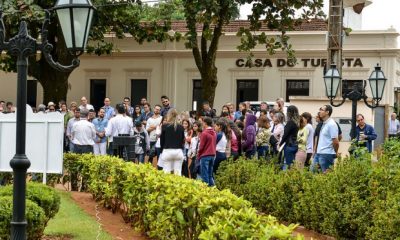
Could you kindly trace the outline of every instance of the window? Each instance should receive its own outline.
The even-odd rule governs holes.
[[[197,109],[203,102],[202,93],[202,89],[201,80],[199,79],[194,79],[193,82],[192,102],[196,101],[197,103]]]
[[[343,79],[342,82],[342,96],[346,95],[347,94],[353,90],[354,85],[358,85],[357,86],[358,91],[362,92],[363,90],[363,80],[347,80]]]
[[[94,107],[97,112],[104,104],[104,99],[106,96],[106,80],[104,79],[91,79],[90,82],[90,105],[91,103]]]
[[[134,106],[140,104],[140,100],[143,98],[146,98],[147,100],[147,79],[132,79],[131,82],[131,105]]]
[[[286,102],[289,102],[289,97],[292,96],[309,96],[309,80],[287,80],[286,91]]]
[[[256,79],[251,79],[247,80],[237,80],[237,84],[236,105],[237,107],[241,102],[248,101],[258,101],[258,99],[259,81]]]

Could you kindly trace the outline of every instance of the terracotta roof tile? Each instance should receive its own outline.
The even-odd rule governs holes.
[[[322,19],[312,19],[314,20],[307,21],[303,21],[302,23],[295,27],[295,31],[327,31],[327,23]],[[224,26],[224,32],[229,32],[233,33],[238,31],[241,27],[249,27],[250,23],[249,21],[245,20],[234,20],[236,21],[231,21],[229,24]],[[182,20],[183,21],[173,21],[172,24],[172,29],[175,31],[183,32],[187,32],[186,23],[186,22]],[[259,31],[272,31],[272,30],[268,28],[264,23]],[[202,26],[200,24],[196,27],[199,32],[202,30]]]

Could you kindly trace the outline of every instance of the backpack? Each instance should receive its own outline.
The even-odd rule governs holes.
[[[146,149],[145,133],[143,132],[137,133],[139,132],[134,132],[133,139],[134,137],[134,142],[135,146],[139,146],[143,148],[143,151],[147,150]]]

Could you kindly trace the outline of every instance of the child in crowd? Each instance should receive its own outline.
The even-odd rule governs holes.
[[[133,132],[133,136],[135,147],[135,157],[139,164],[140,163],[144,163],[145,155],[148,150],[149,152],[150,146],[149,137],[147,132],[143,127],[141,122],[135,122],[135,127]]]

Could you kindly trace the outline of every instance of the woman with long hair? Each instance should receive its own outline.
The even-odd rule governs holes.
[[[229,126],[231,130],[231,158],[232,156],[234,160],[237,160],[238,158],[241,154],[241,132],[237,125],[232,121],[229,121]]]
[[[133,125],[135,125],[137,122],[141,123],[143,119],[142,118],[142,114],[141,109],[139,105],[136,105],[134,109],[134,112],[132,116],[131,116],[133,121]]]
[[[160,139],[161,147],[163,162],[163,168],[164,172],[169,173],[173,172],[175,174],[180,176],[182,169],[182,164],[184,157],[182,150],[184,146],[185,139],[183,126],[179,123],[177,118],[178,114],[175,109],[170,109],[167,114],[167,124],[163,125],[161,134]]]
[[[256,137],[256,141],[258,157],[259,159],[264,158],[264,160],[267,156],[269,152],[269,143],[271,135],[269,120],[265,115],[262,115],[257,121],[258,125],[258,128]]]
[[[167,118],[163,117],[162,118],[159,125],[157,126],[155,131],[157,139],[155,146],[155,148],[157,159],[157,166],[158,170],[162,170],[163,168],[162,154],[161,149],[161,140],[160,138],[161,134],[162,126],[167,123],[166,119]]]
[[[314,139],[314,129],[312,125],[312,117],[310,113],[308,112],[304,112],[301,116],[306,122],[307,123],[306,128],[307,128],[309,133],[308,135],[306,147],[306,151],[307,155],[305,165],[307,167],[311,165],[311,163],[310,161],[313,153]]]
[[[182,166],[182,175],[189,178],[189,171],[188,156],[188,152],[190,148],[191,141],[192,135],[193,133],[191,124],[189,120],[190,119],[184,119],[181,121],[184,129],[184,132],[185,140],[183,152],[184,156],[184,160]]]
[[[298,149],[297,139],[297,135],[300,123],[300,118],[299,114],[298,109],[296,106],[292,105],[288,107],[287,112],[287,122],[284,128],[284,133],[280,142],[279,147],[283,147],[284,149],[284,160],[283,169],[286,170],[292,165],[295,158],[295,155]]]
[[[200,161],[197,160],[197,154],[199,146],[199,141],[200,135],[202,131],[202,125],[199,121],[195,121],[193,124],[193,133],[191,139],[190,147],[187,156],[188,154],[188,162],[189,168],[190,178],[195,179],[197,178],[197,175],[200,175]]]
[[[231,135],[228,133],[228,129],[226,123],[223,119],[219,119],[216,123],[214,127],[215,132],[217,133],[216,148],[216,155],[213,168],[214,174],[216,173],[218,169],[221,162],[227,159],[226,152],[227,147],[229,138],[228,134]]]
[[[295,164],[297,168],[302,169],[303,169],[306,161],[307,155],[306,150],[307,152],[307,142],[309,134],[309,130],[306,126],[307,122],[304,117],[300,117],[300,122],[299,129],[297,135],[298,150],[295,156]]]
[[[275,112],[272,118],[273,120],[273,126],[271,130],[272,136],[271,134],[270,141],[271,152],[275,155],[278,153],[278,146],[282,138],[284,131],[284,124],[283,126],[284,121],[284,117],[283,113],[279,112]]]
[[[222,118],[226,118],[230,120],[233,120],[234,119],[232,115],[230,113],[229,107],[227,105],[223,105],[222,108],[220,116]]]

